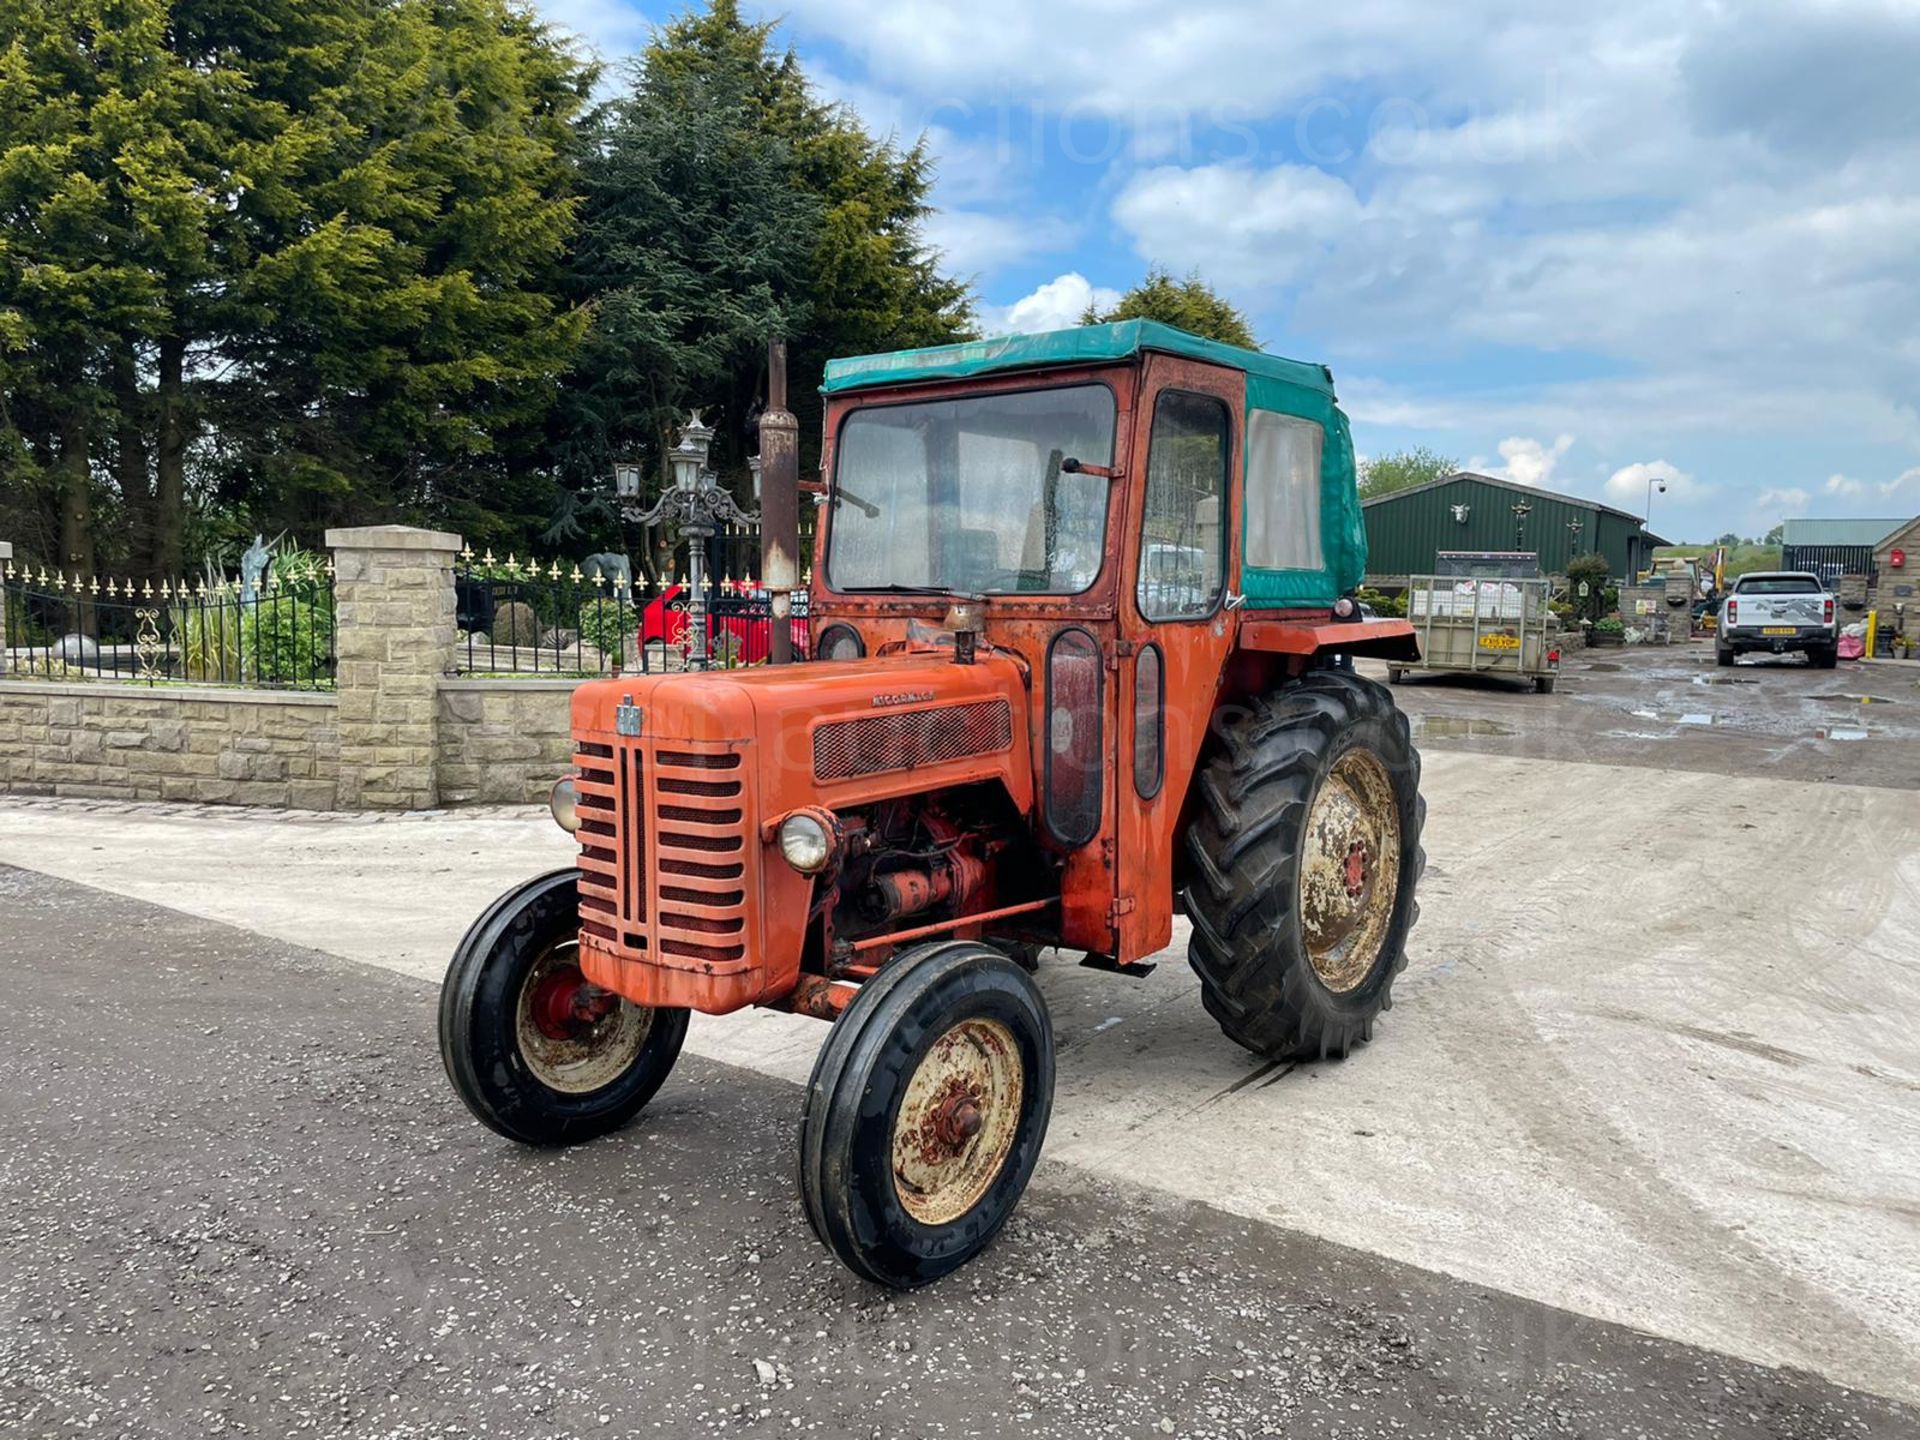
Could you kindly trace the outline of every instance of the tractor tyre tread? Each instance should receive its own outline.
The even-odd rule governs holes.
[[[1191,879],[1181,897],[1191,925],[1189,962],[1201,981],[1202,1004],[1231,1039],[1258,1054],[1279,1060],[1342,1057],[1371,1036],[1375,1017],[1391,1006],[1391,983],[1406,964],[1405,938],[1420,913],[1414,891],[1426,861],[1420,841],[1426,806],[1418,791],[1420,764],[1407,720],[1384,687],[1346,672],[1317,670],[1271,694],[1252,699],[1245,713],[1215,730],[1219,743],[1200,774],[1200,802],[1186,836]],[[1379,961],[1355,990],[1337,995],[1322,985],[1307,954],[1298,919],[1298,872],[1306,821],[1316,788],[1338,754],[1361,739],[1370,741],[1392,780],[1401,811],[1401,887]]]
[[[833,1025],[806,1088],[800,1123],[797,1175],[802,1208],[817,1238],[856,1274],[888,1288],[913,1289],[949,1273],[990,1243],[1028,1185],[1050,1117],[1054,1087],[1054,1046],[1045,1003],[1026,968],[985,942],[951,940],[930,943],[899,954],[866,983]],[[979,1206],[943,1227],[921,1227],[897,1211],[890,1168],[883,1180],[870,1165],[861,1167],[862,1141],[881,1122],[890,1127],[895,1099],[874,1109],[880,1075],[892,1073],[903,1082],[912,1045],[937,1039],[928,1006],[978,1002],[982,999],[1024,1019],[1025,1041],[1031,1044],[1020,1130],[1000,1177]]]
[[[575,921],[577,871],[570,867],[533,878],[499,896],[468,929],[454,952],[439,996],[437,1029],[443,1065],[456,1094],[479,1121],[501,1136],[534,1147],[576,1144],[624,1126],[650,1101],[677,1061],[690,1019],[685,1009],[655,1009],[647,1040],[631,1069],[603,1089],[585,1095],[561,1095],[546,1088],[517,1061],[509,1039],[521,976],[556,932]]]

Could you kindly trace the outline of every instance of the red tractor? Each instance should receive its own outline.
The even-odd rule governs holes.
[[[1349,595],[1365,565],[1350,435],[1326,369],[1226,346],[1146,321],[834,361],[830,364],[808,663],[590,681],[571,700],[577,769],[555,787],[554,815],[579,841],[578,863],[500,898],[461,942],[442,991],[441,1044],[454,1088],[486,1125],[530,1146],[576,1143],[627,1123],[674,1066],[691,1012],[779,1007],[832,1021],[805,1097],[799,1138],[801,1203],[819,1238],[858,1274],[909,1287],[949,1273],[989,1242],[1027,1185],[1049,1120],[1056,1056],[1035,960],[1057,950],[1126,976],[1167,945],[1182,913],[1204,1004],[1232,1040],[1270,1058],[1339,1058],[1370,1036],[1404,958],[1422,860],[1418,756],[1388,690],[1353,673],[1356,655],[1409,664],[1419,655],[1407,621],[1365,619]]]

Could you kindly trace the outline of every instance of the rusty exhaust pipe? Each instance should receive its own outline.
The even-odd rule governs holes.
[[[762,585],[770,592],[772,616],[769,662],[783,664],[793,661],[791,594],[799,585],[798,548],[798,420],[787,407],[787,356],[785,340],[777,339],[768,342],[768,402],[759,422],[759,451],[761,463],[760,523],[762,544]]]

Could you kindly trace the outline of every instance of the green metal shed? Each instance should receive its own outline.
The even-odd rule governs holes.
[[[1649,566],[1654,547],[1670,543],[1646,530],[1641,518],[1594,501],[1469,472],[1461,473],[1364,502],[1363,508],[1368,546],[1368,582],[1377,585],[1398,585],[1409,575],[1434,572],[1439,551],[1537,551],[1543,573],[1564,573],[1571,557],[1596,551],[1606,556],[1613,577],[1629,577]]]

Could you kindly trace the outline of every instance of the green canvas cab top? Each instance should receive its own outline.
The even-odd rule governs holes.
[[[1221,365],[1245,375],[1245,404],[1249,433],[1239,482],[1264,501],[1302,472],[1279,465],[1280,443],[1254,444],[1263,421],[1282,416],[1318,427],[1318,496],[1295,496],[1294,564],[1243,562],[1242,583],[1248,603],[1256,607],[1328,604],[1360,583],[1366,571],[1366,539],[1357,490],[1354,455],[1348,421],[1337,405],[1331,373],[1325,366],[1291,360],[1213,341],[1152,320],[1126,321],[829,361],[821,389],[828,396],[891,386],[948,381],[1056,367],[1128,361],[1150,351]]]
[[[1206,339],[1155,321],[1131,320],[1032,334],[1015,335],[828,361],[821,390],[826,394],[918,382],[967,378],[1044,367],[1093,364],[1126,360],[1151,350],[1209,362],[1333,397],[1333,381],[1328,367],[1279,357]]]

